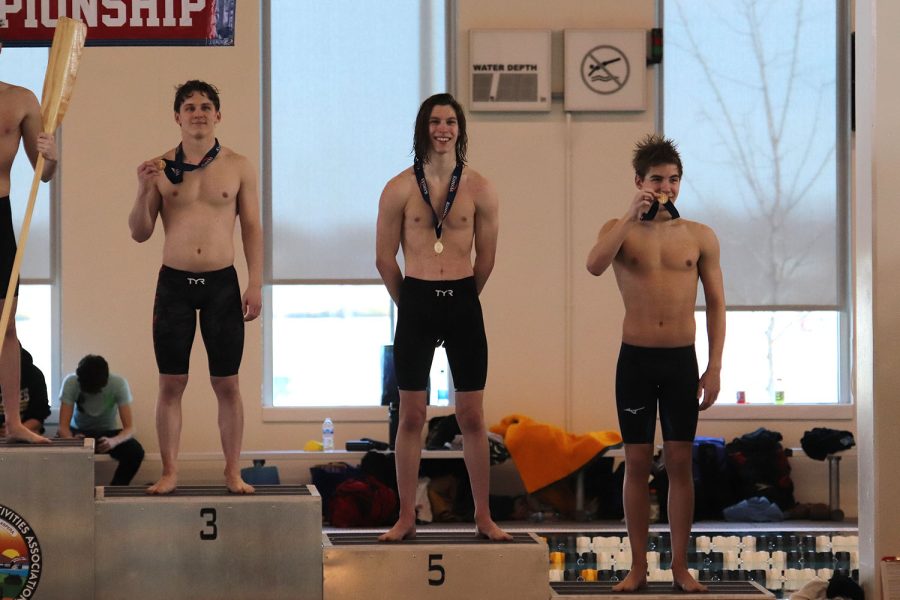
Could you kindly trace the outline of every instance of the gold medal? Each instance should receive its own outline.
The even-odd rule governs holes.
[[[435,242],[434,246],[434,250],[437,254],[441,254],[443,251],[444,247],[441,241],[439,240]]]
[[[670,199],[669,195],[665,193],[657,193],[657,198],[660,204],[666,204]]]

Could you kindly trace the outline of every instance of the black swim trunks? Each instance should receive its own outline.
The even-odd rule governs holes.
[[[223,377],[237,374],[242,358],[244,339],[244,326],[240,288],[234,266],[215,271],[196,273],[178,270],[163,266],[159,273],[153,316],[153,336],[156,359],[160,374],[179,375],[188,373],[190,353],[196,330],[197,313],[199,309],[201,332],[208,355],[210,376]]]
[[[693,441],[695,436],[699,410],[698,394],[699,373],[694,345],[675,348],[651,348],[634,346],[622,343],[616,373],[616,399],[620,430],[625,443],[654,443],[658,400],[660,421],[663,439],[667,441]]]
[[[5,299],[6,297],[8,283],[12,272],[17,248],[14,227],[13,229],[10,198],[6,196],[0,199],[0,289],[0,299]],[[19,285],[17,280],[14,296],[18,296]]]
[[[456,391],[483,391],[486,382],[488,353],[481,306],[473,277],[451,281],[429,281],[406,277],[401,285],[397,324],[393,349],[398,388],[407,391],[422,391],[426,389],[435,347],[444,343]]]

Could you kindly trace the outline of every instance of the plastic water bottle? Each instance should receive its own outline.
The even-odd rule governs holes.
[[[329,451],[334,450],[334,424],[330,418],[326,418],[323,422],[322,429],[322,442],[324,451]]]

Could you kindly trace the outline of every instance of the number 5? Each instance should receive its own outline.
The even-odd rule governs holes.
[[[442,560],[442,554],[429,554],[429,567],[428,569],[429,573],[437,573],[437,577],[436,579],[429,577],[428,582],[430,586],[439,586],[443,584],[445,580],[445,569],[437,561]]]

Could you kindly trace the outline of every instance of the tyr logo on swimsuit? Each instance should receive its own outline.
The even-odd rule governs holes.
[[[435,290],[436,294],[436,296],[440,297],[447,296],[453,296],[453,290],[451,289],[449,290]]]
[[[205,278],[192,278],[188,277],[187,280],[189,285],[205,285]]]

